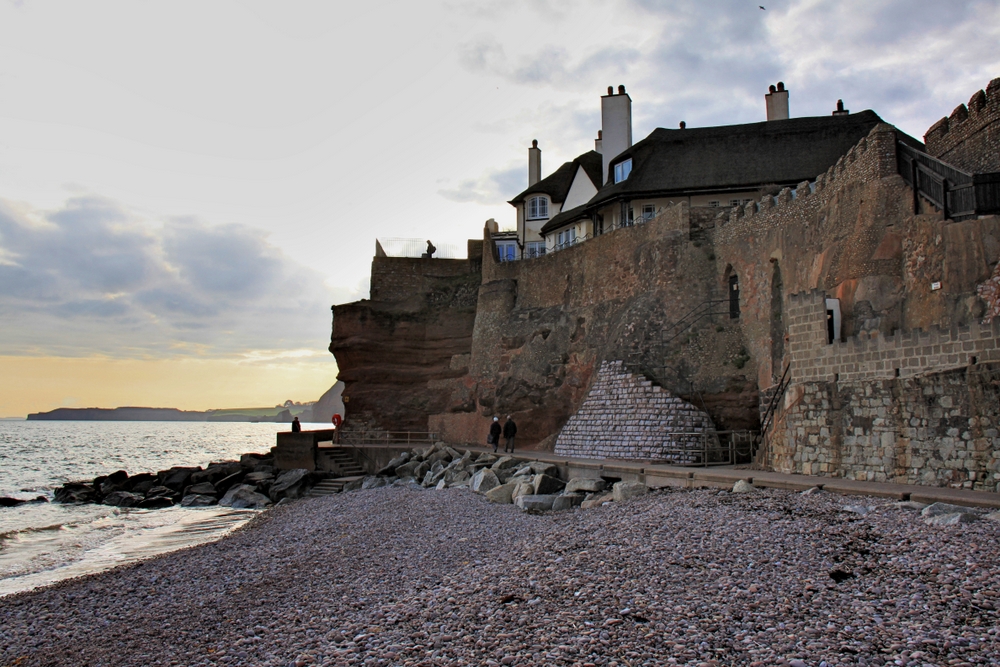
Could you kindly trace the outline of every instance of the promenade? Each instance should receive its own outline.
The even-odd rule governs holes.
[[[754,470],[746,466],[723,466],[707,467],[677,466],[636,461],[605,459],[585,459],[560,456],[553,453],[529,450],[516,450],[513,456],[528,461],[541,461],[557,465],[564,480],[576,477],[603,477],[642,482],[651,488],[673,487],[686,488],[714,488],[731,489],[737,481],[744,480],[756,487],[804,491],[815,487],[838,494],[868,496],[911,501],[929,504],[940,502],[973,507],[1000,508],[1000,493],[882,482],[865,482],[833,477],[778,473]],[[457,449],[494,453],[491,447],[464,446]]]

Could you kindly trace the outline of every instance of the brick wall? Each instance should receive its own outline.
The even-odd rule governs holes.
[[[1000,482],[1000,407],[997,388],[1000,384],[1000,322],[973,324],[948,330],[911,331],[890,336],[855,337],[827,344],[825,292],[815,290],[790,296],[788,314],[789,345],[791,349],[792,384],[787,391],[768,461],[777,471],[838,476],[852,479],[995,490]]]
[[[968,105],[959,105],[949,117],[942,118],[927,131],[924,138],[928,153],[959,168],[972,173],[1000,172],[1000,77],[991,81],[985,91],[979,90],[970,99]]]
[[[825,301],[826,294],[819,289],[807,293],[791,295],[789,299],[788,318],[789,344],[791,351],[793,381],[839,380],[848,381],[880,378],[911,377],[966,366],[972,363],[1000,362],[1000,319],[994,319],[988,324],[975,321],[968,325],[944,330],[933,326],[927,331],[915,330],[887,336],[862,334],[827,345]]]
[[[567,456],[603,459],[607,458],[689,462],[700,460],[698,452],[702,446],[702,433],[713,430],[711,420],[707,414],[642,377],[625,371],[621,361],[603,361],[586,398],[580,408],[568,421],[556,440],[555,453]]]

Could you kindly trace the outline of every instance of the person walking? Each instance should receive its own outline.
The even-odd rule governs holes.
[[[291,425],[291,430],[293,433],[297,433],[301,432],[301,425],[298,417],[294,417],[293,421]]]
[[[502,429],[497,416],[493,416],[493,422],[490,427],[488,443],[493,445],[493,450],[495,454],[498,449],[499,440],[501,435]]]
[[[505,440],[505,452],[514,453],[514,445],[517,428],[516,424],[508,414],[506,421],[503,426],[503,436]]]

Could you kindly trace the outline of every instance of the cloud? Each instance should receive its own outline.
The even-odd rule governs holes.
[[[460,46],[458,58],[460,64],[470,72],[497,76],[510,83],[526,85],[566,88],[574,86],[598,76],[613,76],[628,71],[630,65],[640,59],[641,51],[635,46],[602,46],[598,43],[585,45],[577,52],[564,46],[547,43],[532,51],[512,57],[508,57],[505,47],[492,36],[481,36]]]
[[[277,249],[262,231],[241,225],[214,226],[194,219],[173,219],[157,225],[144,220],[115,202],[95,197],[78,197],[67,202],[59,211],[41,212],[0,200],[0,285],[0,314],[6,323],[0,332],[0,354],[104,354],[114,356],[167,356],[194,352],[201,356],[241,355],[250,350],[323,349],[328,338],[331,295],[319,273],[303,267]]]
[[[506,168],[486,171],[480,178],[463,180],[453,187],[440,189],[438,193],[444,198],[454,202],[463,203],[470,202],[489,205],[494,205],[508,200],[524,189],[526,166],[522,165],[512,166]]]

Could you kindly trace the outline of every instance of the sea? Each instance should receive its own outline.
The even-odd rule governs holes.
[[[133,474],[162,471],[173,466],[204,466],[213,461],[238,460],[242,453],[267,453],[274,445],[277,431],[289,429],[287,424],[265,423],[59,421],[24,421],[0,420],[0,496],[30,500],[42,496],[50,502],[24,504],[8,508],[0,507],[0,597],[218,539],[249,520],[257,512],[217,507],[144,510],[89,504],[64,504],[53,502],[53,491],[67,481],[87,481],[120,470]]]

